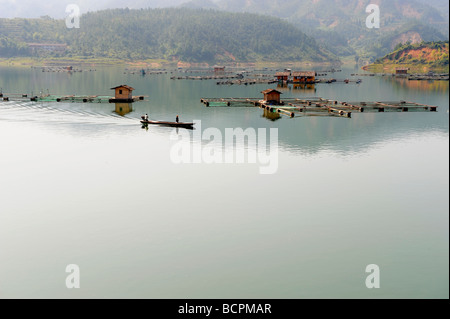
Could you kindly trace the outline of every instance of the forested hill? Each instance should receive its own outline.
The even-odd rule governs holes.
[[[440,41],[448,39],[448,3],[444,0],[316,0],[221,0],[214,1],[207,0],[190,0],[184,5],[188,7],[195,7],[216,8],[222,10],[236,12],[249,12],[279,17],[299,27],[303,32],[314,37],[318,42],[328,46],[333,53],[343,56],[356,54],[362,57],[370,58],[381,57],[392,51],[397,44],[406,42],[419,43],[423,41]],[[366,24],[366,6],[372,3],[379,4],[381,25],[380,29],[367,29]]]
[[[68,43],[68,50],[64,55],[131,59],[145,59],[149,58],[175,60],[193,62],[258,61],[262,60],[281,61],[307,61],[324,62],[337,60],[335,56],[319,46],[314,39],[307,36],[297,28],[281,19],[246,13],[233,13],[208,10],[179,9],[144,9],[138,10],[120,9],[108,10],[85,14],[81,16],[79,29],[67,29],[63,20],[41,19],[0,19],[0,55],[28,54],[26,43],[34,42],[43,43]]]
[[[449,41],[444,42],[431,42],[416,44],[412,44],[398,45],[395,50],[381,59],[379,59],[373,64],[367,67],[369,69],[392,69],[396,67],[408,67],[414,69],[442,69],[448,72],[449,64]]]

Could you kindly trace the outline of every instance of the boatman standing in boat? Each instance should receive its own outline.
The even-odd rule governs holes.
[[[176,119],[176,123],[179,123],[179,116],[177,114]]]
[[[144,119],[146,121],[148,121],[148,114],[145,114]]]

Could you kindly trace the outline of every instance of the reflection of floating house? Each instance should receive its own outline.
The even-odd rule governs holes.
[[[288,81],[290,76],[291,76],[291,73],[289,72],[277,72],[276,75],[277,80],[280,81]]]
[[[315,84],[296,83],[294,83],[293,88],[295,90],[315,90]]]
[[[291,90],[290,89],[289,85],[287,81],[281,81],[277,83],[277,88],[275,88],[281,92],[284,90],[285,91]]]
[[[281,114],[278,112],[272,112],[272,111],[265,108],[264,110],[263,117],[264,117],[272,121],[275,121],[280,119],[281,118]]]
[[[128,103],[116,103],[115,106],[115,113],[117,113],[119,115],[124,116],[129,113],[133,111],[132,106],[132,104]]]
[[[316,73],[313,71],[301,71],[297,72],[293,72],[292,77],[293,75],[293,81],[294,83],[305,84],[310,84],[315,83],[315,79]]]
[[[266,102],[268,104],[272,104],[277,105],[281,104],[281,95],[282,93],[276,90],[272,89],[270,89],[260,92],[264,94],[264,102]]]
[[[132,93],[135,89],[127,85],[121,85],[110,89],[113,90],[115,90],[115,97],[114,102],[119,102],[126,103],[133,102],[133,98]]]
[[[399,68],[401,67],[395,69],[396,73],[396,75],[407,75],[408,73],[409,68]]]

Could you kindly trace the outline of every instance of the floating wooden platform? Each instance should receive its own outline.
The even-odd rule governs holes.
[[[130,99],[123,99],[111,98],[109,99],[109,103],[132,103],[140,101],[143,101],[145,98],[145,96],[134,96]]]
[[[230,76],[222,75],[216,75],[214,76],[183,76],[185,77],[177,76],[173,76],[172,75],[171,80],[210,80],[229,79],[242,79],[243,77],[239,75],[228,75]]]
[[[126,69],[124,73],[125,74],[131,74],[150,75],[158,75],[167,74],[170,72],[166,70],[160,70],[142,69]]]
[[[330,84],[333,83],[344,83],[348,84],[353,83],[359,84],[363,81],[360,79],[353,80],[351,79],[336,79],[332,78],[330,79],[320,79],[316,80],[316,82],[317,84],[322,83]]]
[[[413,80],[420,81],[449,81],[449,76],[448,74],[446,75],[410,75],[408,78],[408,80],[413,81]]]
[[[70,73],[83,72],[83,71],[82,69],[78,69],[68,66],[44,66],[42,67],[41,68],[42,72],[54,72],[52,73],[59,72],[65,72]],[[97,71],[94,69],[86,69],[84,71],[88,71],[92,72],[93,71]]]
[[[133,103],[139,101],[143,101],[146,96],[133,96],[132,99],[116,99],[110,96],[99,96],[95,95],[91,96],[65,95],[66,96],[58,95],[49,95],[33,96],[29,97],[27,94],[7,93],[0,93],[0,99],[4,101],[23,101],[46,102],[61,102],[84,103]]]
[[[246,85],[265,84],[271,84],[278,83],[278,81],[273,79],[262,78],[258,78],[252,79],[246,78],[248,79],[230,80],[222,82],[218,82],[215,84],[220,85]]]
[[[407,79],[411,81],[449,81],[449,75],[448,73],[436,74],[400,74],[378,73],[365,73],[363,74],[351,74],[351,76],[358,76],[373,77],[377,76],[386,77],[390,77],[403,78]]]
[[[352,112],[437,112],[438,107],[434,106],[405,101],[389,102],[344,102],[316,97],[318,98],[307,98],[303,99],[293,98],[284,99],[279,105],[270,104],[263,100],[256,98],[205,98],[201,99],[201,103],[208,107],[259,107],[264,109],[269,112],[282,114],[292,118],[303,116],[317,116],[324,115],[351,118]]]

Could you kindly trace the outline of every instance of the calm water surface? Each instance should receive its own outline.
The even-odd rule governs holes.
[[[255,108],[206,108],[200,102],[201,97],[260,97],[263,90],[277,85],[217,86],[214,81],[172,81],[171,74],[142,76],[127,74],[120,67],[73,74],[41,72],[35,69],[0,68],[0,86],[4,93],[34,93],[111,95],[109,88],[121,84],[134,86],[136,95],[149,95],[148,101],[132,104],[132,112],[120,115],[113,104],[0,102],[0,298],[405,298],[449,298],[449,82],[410,82],[389,77],[364,77],[361,85],[323,84],[312,90],[282,89],[283,97],[302,97],[317,96],[344,101],[386,101],[405,100],[439,106],[439,113],[354,113],[352,119],[322,117],[284,118],[274,122],[262,117],[262,110]],[[174,164],[170,156],[175,142],[170,140],[172,129],[159,127],[141,128],[138,121],[145,112],[153,119],[173,120],[178,113],[183,121],[202,120],[202,128],[273,128],[279,129],[279,160],[277,174],[259,175],[260,164]],[[67,290],[65,267],[75,263],[81,268],[81,290]],[[367,290],[365,269],[368,264],[377,264],[381,270],[381,289]],[[343,79],[359,70],[351,68],[329,76]],[[125,104],[117,109],[120,114],[128,111]]]

